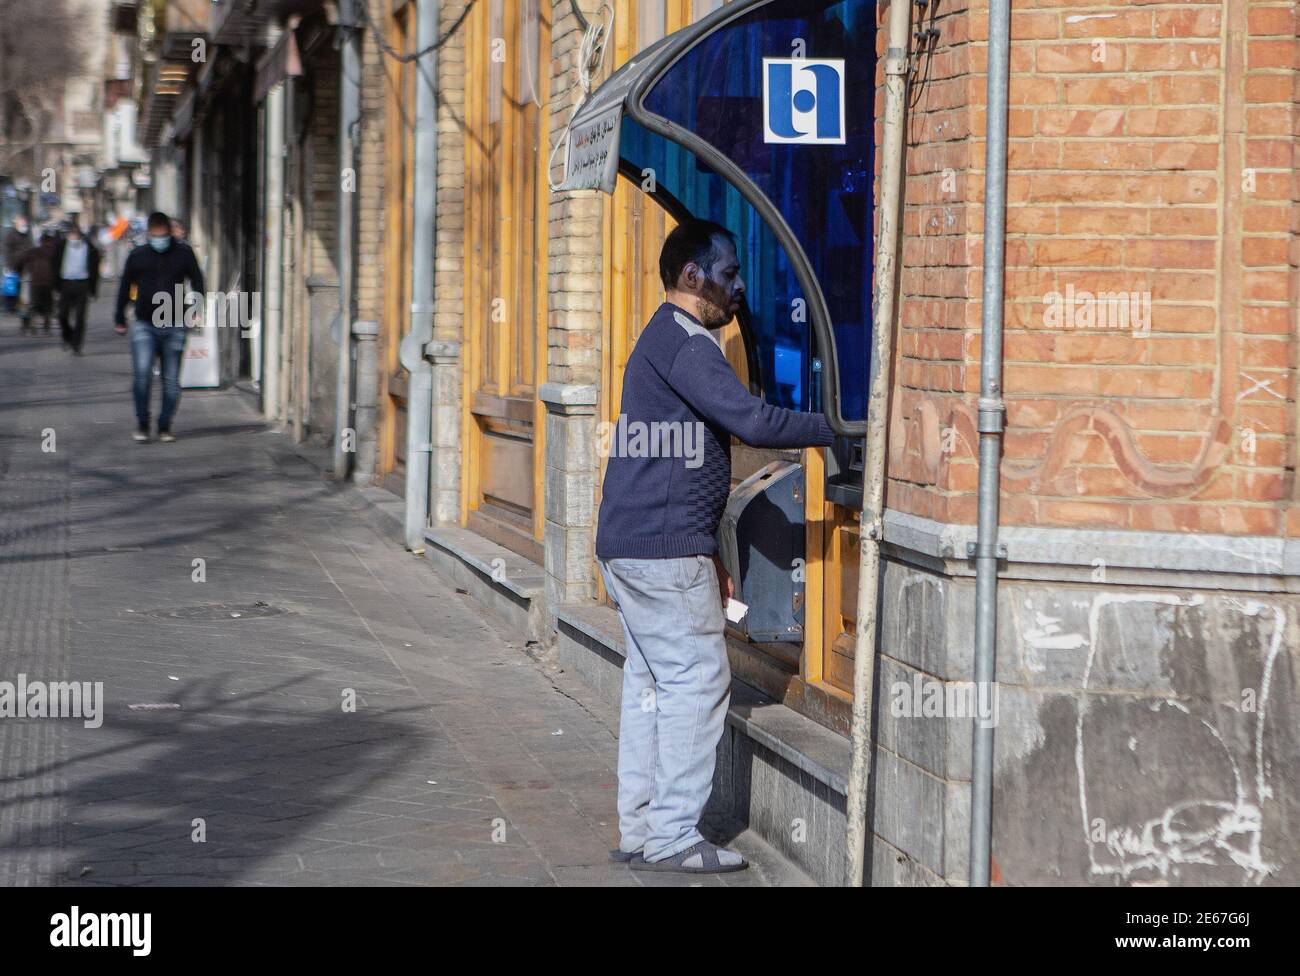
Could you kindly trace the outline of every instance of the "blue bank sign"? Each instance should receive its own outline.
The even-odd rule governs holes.
[[[764,143],[793,144],[845,144],[844,96],[845,84],[845,63],[844,59],[763,58]]]

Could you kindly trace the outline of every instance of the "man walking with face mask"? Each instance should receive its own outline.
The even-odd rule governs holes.
[[[134,378],[133,392],[138,427],[132,437],[138,442],[148,442],[150,434],[150,408],[152,371],[155,360],[161,360],[162,401],[157,430],[159,442],[175,441],[170,426],[180,398],[179,377],[186,336],[186,314],[194,315],[202,308],[204,280],[193,251],[188,245],[172,238],[170,217],[160,211],[149,215],[147,223],[147,242],[131,251],[123,269],[114,319],[116,332],[127,335],[126,305],[130,302],[132,287],[136,289],[133,320],[129,329]],[[177,298],[196,294],[197,309],[192,312],[190,298]]]
[[[59,318],[64,345],[80,357],[85,333],[88,301],[96,297],[98,284],[100,256],[98,249],[83,237],[79,225],[74,221],[68,225],[65,239],[58,243],[54,258],[56,277],[56,289],[59,295]]]
[[[668,235],[659,260],[666,298],[638,339],[625,371],[620,420],[630,430],[676,432],[678,445],[703,442],[703,458],[653,447],[608,458],[595,547],[607,589],[619,608],[626,643],[619,740],[619,792],[620,848],[610,855],[637,870],[712,873],[740,870],[747,866],[741,855],[705,842],[697,826],[711,791],[716,754],[728,705],[731,677],[725,641],[723,607],[733,588],[719,557],[716,534],[730,491],[730,437],[756,447],[798,448],[833,444],[834,437],[824,416],[780,409],[748,393],[725,358],[716,332],[738,312],[745,289],[732,235],[720,225],[696,220],[683,223]],[[686,437],[688,425],[699,439]]]

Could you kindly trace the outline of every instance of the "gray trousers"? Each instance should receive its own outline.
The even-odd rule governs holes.
[[[697,824],[711,793],[716,756],[729,701],[731,674],[727,655],[718,578],[711,557],[701,555],[666,559],[614,559],[600,562],[607,591],[617,605],[623,622],[626,648],[619,734],[618,800],[622,850],[642,851],[647,862],[671,857],[702,840]]]

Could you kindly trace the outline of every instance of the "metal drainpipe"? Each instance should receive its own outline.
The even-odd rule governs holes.
[[[282,281],[283,303],[282,322],[286,324],[282,354],[281,386],[284,418],[292,431],[294,442],[301,443],[303,436],[304,395],[299,380],[305,350],[299,319],[301,312],[298,291],[299,252],[301,236],[298,231],[301,144],[298,138],[298,83],[292,78],[286,78],[284,96],[285,134],[286,139],[283,229],[285,266]]]
[[[336,479],[344,479],[348,476],[349,452],[345,448],[345,434],[351,427],[351,358],[354,270],[355,174],[350,183],[340,171],[337,214],[339,291],[338,354],[336,389],[336,419],[333,450],[333,468]],[[342,7],[347,13],[342,29],[346,31],[341,53],[339,135],[341,169],[356,174],[354,129],[359,125],[360,110],[361,34],[353,4],[362,0],[351,0]]]
[[[981,348],[981,383],[978,409],[979,452],[977,541],[975,545],[976,583],[974,675],[976,690],[990,688],[990,699],[997,693],[995,682],[1000,457],[1005,408],[1002,397],[1002,342],[1005,253],[1010,0],[992,0],[990,5],[987,92],[987,120]],[[993,760],[993,723],[976,721],[973,744],[970,861],[970,886],[988,887],[990,879]]]
[[[901,207],[903,195],[908,58],[911,0],[890,0],[885,68],[885,92],[878,248],[874,273],[875,297],[872,319],[874,324],[867,431],[864,441],[863,508],[860,523],[860,558],[855,645],[851,739],[852,757],[847,801],[846,884],[861,888],[865,877],[866,816],[871,768],[871,721],[878,622],[877,609],[880,573],[880,550],[883,539],[883,509],[892,340],[897,311],[898,256],[901,239]]]
[[[437,151],[437,95],[438,51],[433,49],[416,63],[416,86],[413,193],[411,330],[399,345],[399,359],[409,373],[405,505],[405,534],[408,550],[422,553],[429,506],[433,385],[432,365],[425,357],[425,347],[433,339],[434,270],[436,229]],[[424,50],[437,41],[441,6],[439,0],[418,0],[416,50]]]
[[[280,406],[281,394],[280,379],[283,318],[284,188],[285,155],[284,125],[285,85],[283,81],[276,84],[267,95],[265,120],[266,130],[266,192],[263,217],[266,242],[264,253],[263,284],[266,299],[263,323],[263,354],[262,385],[263,413],[268,420],[279,421],[281,414]],[[267,37],[268,48],[273,49],[280,35],[279,28],[272,28]]]

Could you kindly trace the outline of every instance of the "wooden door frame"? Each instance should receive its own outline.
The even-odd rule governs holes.
[[[409,330],[409,261],[412,243],[411,207],[413,191],[412,142],[407,107],[413,105],[414,69],[408,64],[384,58],[385,94],[384,213],[385,230],[384,251],[385,273],[383,340],[381,346],[379,417],[380,436],[377,475],[395,493],[404,494],[404,479],[395,478],[398,451],[397,436],[398,409],[394,396],[405,396],[398,347]],[[415,0],[396,0],[385,16],[384,26],[390,47],[405,54],[410,51],[417,26]]]
[[[465,315],[462,347],[461,472],[461,523],[539,563],[543,562],[545,425],[546,409],[536,394],[547,376],[548,279],[547,264],[549,186],[546,177],[546,151],[549,142],[550,6],[543,0],[536,0],[539,19],[536,58],[537,93],[541,105],[524,111],[535,113],[530,121],[521,120],[521,110],[509,107],[522,101],[517,60],[509,58],[502,66],[502,110],[500,122],[489,124],[491,3],[479,3],[466,20],[465,189]],[[485,435],[474,409],[489,400],[500,401],[502,417],[527,415],[532,424],[532,503],[528,538],[481,513]],[[500,342],[490,350],[505,389],[487,388],[484,355],[495,281],[513,283],[505,293],[507,314],[517,316],[514,335],[533,329],[532,381],[515,388],[512,343]],[[502,235],[499,253],[489,253],[495,241],[493,226],[504,214],[507,221],[532,219],[533,226],[523,258],[515,249],[522,239],[513,226]],[[521,9],[517,0],[504,0],[502,34],[514,42],[506,49],[521,52]],[[530,296],[518,287],[526,264],[533,277]],[[532,151],[521,145],[521,140],[532,142]]]

